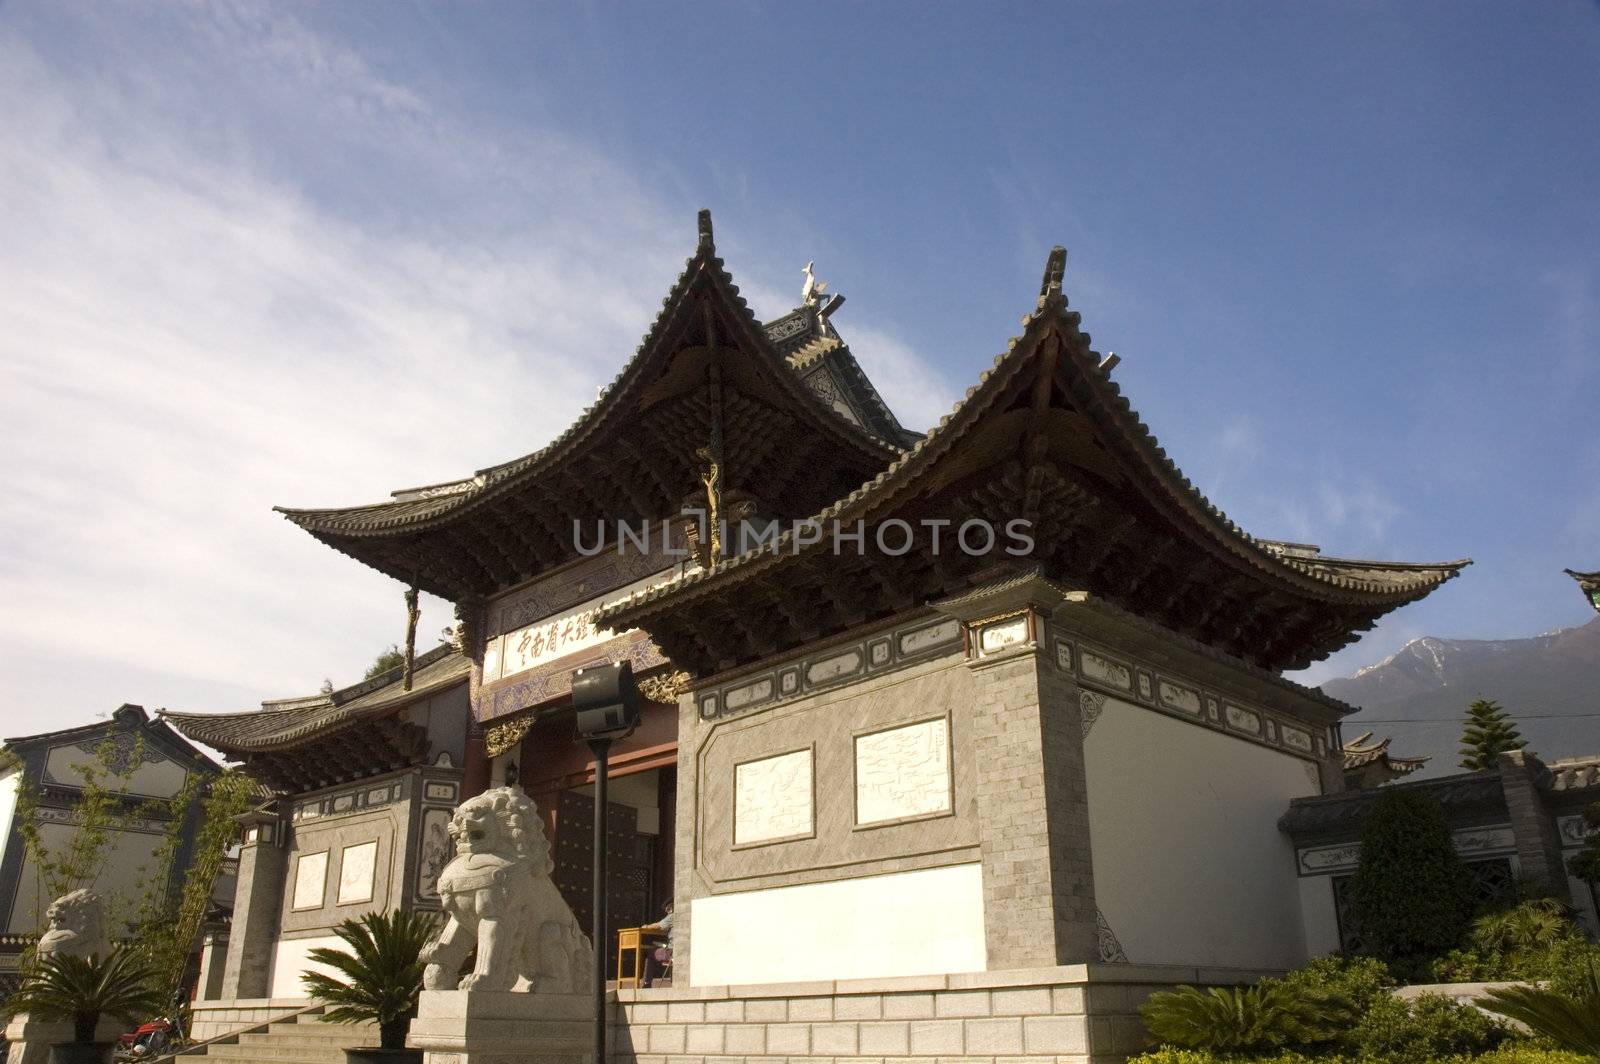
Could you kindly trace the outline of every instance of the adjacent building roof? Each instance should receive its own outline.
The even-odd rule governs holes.
[[[758,501],[763,515],[784,519],[804,516],[828,505],[888,465],[900,452],[905,436],[843,349],[834,349],[830,365],[845,389],[844,411],[806,384],[749,309],[715,250],[708,211],[701,213],[699,242],[634,356],[571,427],[547,447],[458,481],[400,492],[387,502],[344,509],[279,509],[289,520],[331,546],[383,572],[455,602],[481,597],[524,580],[576,556],[573,528],[659,520],[673,515],[702,488],[700,478],[708,457],[717,463],[722,491],[738,490]],[[837,338],[815,307],[785,317],[786,340]]]
[[[453,646],[442,645],[416,658],[412,688],[404,688],[401,668],[390,669],[376,677],[328,694],[263,703],[261,710],[214,714],[162,712],[163,718],[188,737],[218,749],[232,759],[243,761],[250,773],[278,790],[305,790],[414,763],[427,753],[424,729],[400,717],[401,709],[468,683],[472,662]]]
[[[1570,576],[1578,583],[1586,598],[1597,612],[1600,612],[1600,571],[1592,572],[1582,572],[1566,569],[1565,573]]]
[[[365,720],[394,715],[401,707],[466,682],[472,664],[469,659],[451,646],[442,645],[416,658],[412,689],[404,690],[400,668],[391,669],[372,679],[331,693],[263,705],[261,710],[214,714],[162,712],[162,717],[184,734],[236,758],[256,753],[286,751]]]
[[[112,712],[110,719],[70,728],[4,739],[5,748],[24,751],[43,746],[54,746],[79,740],[98,740],[114,733],[140,730],[149,739],[155,741],[166,754],[183,758],[202,771],[218,771],[221,767],[209,756],[189,743],[176,731],[161,719],[152,720],[143,706],[125,703]]]
[[[1351,837],[1358,835],[1378,795],[1384,788],[1373,788],[1295,799],[1279,822],[1279,828],[1299,840],[1323,836]],[[1389,784],[1390,787],[1425,788],[1442,804],[1453,826],[1468,823],[1475,819],[1504,817],[1505,800],[1499,773],[1492,771],[1452,775],[1435,779]]]
[[[842,338],[832,326],[831,315],[844,298],[836,296],[825,305],[800,307],[786,315],[765,324],[764,330],[795,371],[823,402],[842,416],[875,436],[909,447],[919,440],[921,435],[902,426],[865,373]]]
[[[1061,290],[1066,251],[1057,247],[1050,256],[1036,309],[1024,319],[1024,331],[936,427],[873,479],[814,514],[823,528],[946,519],[954,529],[970,518],[1000,526],[1015,518],[1029,521],[1035,546],[1028,564],[1042,564],[1047,575],[1251,663],[1275,670],[1303,667],[1352,641],[1383,614],[1426,595],[1470,563],[1467,559],[1432,563],[1385,562],[1327,557],[1317,547],[1255,539],[1236,526],[1184,477],[1121,394]],[[834,539],[789,531],[774,540],[611,605],[597,613],[597,623],[646,629],[675,663],[698,674],[729,668],[952,592],[997,561],[953,551],[836,553]]]
[[[1388,752],[1392,737],[1374,740],[1372,732],[1366,732],[1342,746],[1343,768],[1348,782],[1369,786],[1399,778],[1421,769],[1431,759],[1427,756],[1399,757]]]
[[[1550,775],[1549,790],[1560,792],[1593,791],[1600,794],[1600,755],[1585,756],[1554,761],[1547,764]]]

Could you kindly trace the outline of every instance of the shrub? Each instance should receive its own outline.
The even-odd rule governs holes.
[[[1165,1046],[1128,1059],[1127,1064],[1230,1064],[1247,1061],[1251,1064],[1355,1064],[1347,1058],[1321,1055],[1308,1056],[1294,1050],[1285,1050],[1262,1055],[1241,1056],[1232,1054],[1222,1054],[1208,1049],[1186,1049]],[[1542,1061],[1509,1061],[1505,1064],[1546,1064]],[[1567,1064],[1566,1060],[1554,1060],[1548,1064]]]
[[[410,1019],[415,1015],[425,967],[420,955],[438,928],[438,917],[433,913],[396,910],[388,913],[368,913],[358,920],[346,919],[333,930],[348,949],[319,947],[308,952],[309,960],[334,970],[336,978],[315,970],[302,973],[302,984],[310,997],[330,1006],[321,1018],[329,1023],[377,1022],[379,1029],[382,1049],[402,1048]]]
[[[148,959],[128,946],[116,946],[103,959],[97,955],[86,957],[57,953],[40,960],[9,1004],[10,1008],[47,1021],[71,1021],[76,1042],[90,1043],[102,1016],[137,1024],[166,1005],[165,996],[155,987],[156,973]]]
[[[1600,964],[1600,946],[1584,941],[1572,941],[1559,944],[1551,949],[1543,958],[1543,968],[1536,977],[1545,980],[1548,988],[1572,998],[1583,997],[1588,987],[1592,966]]]
[[[1429,961],[1460,943],[1474,910],[1474,892],[1470,874],[1454,848],[1448,824],[1436,798],[1419,788],[1389,787],[1380,791],[1363,830],[1358,868],[1352,886],[1353,913],[1368,951],[1406,975],[1425,973]]]
[[[1482,1001],[1485,1008],[1518,1021],[1563,1049],[1600,1057],[1600,960],[1589,957],[1586,974],[1574,994],[1543,986],[1519,986],[1490,991]]]
[[[1372,957],[1349,957],[1334,955],[1313,960],[1304,967],[1288,973],[1282,981],[1285,986],[1302,995],[1318,999],[1334,998],[1344,1003],[1357,1015],[1364,1015],[1375,1001],[1387,996],[1396,983],[1382,962]]]
[[[1253,987],[1211,988],[1204,991],[1188,986],[1154,994],[1139,1008],[1147,1029],[1156,1041],[1179,1048],[1259,1051],[1331,1041],[1356,1018],[1350,1003],[1332,994],[1291,987],[1273,980],[1265,980]]]
[[[1471,1059],[1471,1064],[1593,1064],[1595,1058],[1563,1050],[1547,1048],[1524,1042],[1511,1042],[1483,1055]]]
[[[1459,1004],[1443,996],[1426,994],[1410,1001],[1390,996],[1378,998],[1350,1036],[1362,1060],[1399,1064],[1413,1064],[1454,1055],[1476,1055],[1496,1047],[1511,1037],[1509,1028],[1475,1008]]]
[[[1526,900],[1510,907],[1482,915],[1474,921],[1469,937],[1472,947],[1482,952],[1516,956],[1535,954],[1567,941],[1581,941],[1584,935],[1575,920],[1572,908],[1554,898],[1543,897]]]

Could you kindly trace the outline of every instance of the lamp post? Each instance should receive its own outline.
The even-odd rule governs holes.
[[[572,698],[577,736],[587,743],[595,758],[595,789],[593,847],[592,927],[594,958],[593,990],[595,1011],[595,1064],[606,1064],[606,1027],[605,990],[608,947],[606,882],[607,856],[605,824],[607,804],[609,750],[613,741],[628,736],[637,725],[639,718],[638,690],[628,661],[584,667],[572,673]]]

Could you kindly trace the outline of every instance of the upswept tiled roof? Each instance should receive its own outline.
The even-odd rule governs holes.
[[[873,435],[905,447],[912,446],[921,435],[902,426],[835,328],[827,311],[814,307],[801,307],[763,326],[765,330],[793,369],[813,388],[821,374],[841,391],[855,421]]]
[[[1548,789],[1562,792],[1593,789],[1600,789],[1600,755],[1589,756],[1558,760],[1546,764],[1550,775]]]
[[[1344,744],[1342,748],[1343,767],[1347,772],[1382,761],[1393,771],[1402,775],[1418,770],[1430,759],[1426,756],[1398,757],[1388,753],[1392,737],[1387,736],[1380,740],[1373,741],[1373,732],[1367,732]]]
[[[1476,772],[1433,779],[1388,784],[1383,788],[1351,790],[1334,794],[1292,799],[1289,810],[1279,821],[1279,828],[1297,838],[1325,834],[1346,834],[1359,832],[1377,796],[1388,788],[1426,788],[1440,803],[1453,820],[1504,811],[1504,796],[1498,772]]]
[[[1584,594],[1596,611],[1600,613],[1600,571],[1590,572],[1582,572],[1569,569],[1563,571],[1575,580],[1579,585]]]
[[[1315,546],[1291,551],[1289,544],[1253,538],[1210,502],[1176,466],[1100,364],[1100,355],[1087,347],[1088,335],[1078,333],[1079,314],[1069,310],[1060,285],[1066,252],[1058,247],[1052,254],[1036,309],[1023,319],[1023,331],[932,430],[874,478],[817,514],[815,520],[851,522],[887,513],[925,475],[945,461],[1032,358],[1047,335],[1064,333],[1083,342],[1065,344],[1064,370],[1087,382],[1099,400],[1091,413],[1099,430],[1118,448],[1120,458],[1139,472],[1136,488],[1170,518],[1233,557],[1236,566],[1252,570],[1284,587],[1321,600],[1392,608],[1417,599],[1458,574],[1470,559],[1430,563],[1381,562],[1323,556]],[[710,569],[695,570],[607,607],[596,616],[601,623],[633,625],[652,611],[653,605],[694,596],[702,588],[744,578],[795,556],[828,549],[827,536],[809,545],[796,545],[794,528]]]
[[[467,681],[472,661],[449,645],[440,645],[417,658],[411,691],[403,689],[401,668],[391,669],[375,678],[326,695],[290,700],[291,704],[276,708],[217,714],[161,712],[161,716],[182,734],[232,755],[282,751],[308,740],[325,738],[329,734],[359,722],[395,712],[403,706]]]
[[[308,509],[274,507],[292,522],[314,533],[325,532],[348,536],[382,536],[429,527],[480,506],[553,467],[591,436],[610,418],[628,413],[619,409],[623,397],[637,388],[656,357],[670,353],[656,349],[672,318],[684,311],[684,298],[697,272],[706,270],[736,310],[746,333],[742,339],[752,347],[765,347],[777,363],[783,360],[764,326],[756,320],[713,246],[708,211],[702,211],[698,249],[686,262],[656,318],[628,362],[568,429],[546,446],[521,457],[483,469],[470,478],[400,492],[390,501],[344,508]],[[820,400],[792,374],[785,374],[783,382],[796,406],[810,411],[819,430],[833,434],[840,445],[880,457],[885,464],[901,450],[900,441],[881,438],[847,420]]]

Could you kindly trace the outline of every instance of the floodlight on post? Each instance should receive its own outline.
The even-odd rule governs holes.
[[[577,737],[587,743],[595,759],[595,791],[593,833],[592,942],[594,953],[595,1064],[606,1064],[606,1029],[605,988],[608,953],[606,880],[607,862],[605,823],[607,800],[609,746],[613,741],[630,735],[639,722],[639,694],[629,661],[592,665],[574,671],[572,678],[572,699]]]

